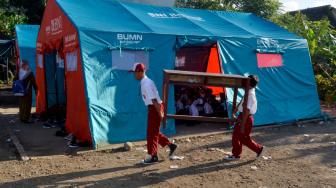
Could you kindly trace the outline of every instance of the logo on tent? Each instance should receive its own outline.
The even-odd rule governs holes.
[[[65,40],[64,38],[65,43],[65,47],[69,47],[75,45],[76,43],[76,34],[72,34],[65,36]]]
[[[117,40],[119,40],[119,42],[125,44],[125,43],[128,44],[136,44],[140,43],[143,39],[143,35],[139,34],[129,34],[123,33],[125,34],[120,33],[118,34],[117,35]]]
[[[199,17],[192,16],[184,14],[168,13],[146,13],[150,16],[154,18],[167,19],[178,19],[185,18],[190,20],[199,21],[206,21],[203,18]]]
[[[51,31],[52,35],[54,35],[58,34],[62,32],[62,17],[60,16],[51,20]]]

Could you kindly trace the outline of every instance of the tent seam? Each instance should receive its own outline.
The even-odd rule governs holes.
[[[142,26],[144,26],[148,29],[149,29],[150,32],[148,33],[156,33],[151,29],[153,28],[151,28],[146,24],[142,21],[135,15],[126,7],[127,6],[122,3],[123,2],[118,1],[118,2],[121,6],[122,7],[132,16],[141,23],[144,25]]]

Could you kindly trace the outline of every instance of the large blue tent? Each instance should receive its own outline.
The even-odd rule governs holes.
[[[257,89],[258,109],[255,119],[255,126],[312,118],[320,116],[320,106],[308,46],[306,40],[266,20],[249,13],[243,13],[160,7],[121,2],[112,0],[71,0],[56,0],[56,3],[77,30],[82,63],[86,98],[89,117],[88,118],[91,135],[94,146],[106,143],[114,143],[135,140],[144,139],[146,134],[146,110],[141,99],[138,82],[126,70],[130,68],[135,61],[146,61],[149,67],[148,74],[158,86],[159,91],[162,91],[163,69],[175,69],[176,50],[188,46],[204,46],[216,44],[218,49],[222,69],[224,73],[241,75],[256,74],[260,79],[260,84]],[[281,63],[274,66],[259,66],[258,58],[260,54],[276,55],[276,60],[280,59]],[[174,113],[173,87],[171,87],[168,107],[169,113]],[[169,134],[175,134],[174,122],[170,121],[164,131]],[[228,103],[232,101],[233,95],[231,90],[227,89]]]
[[[23,60],[29,61],[29,65],[31,69],[34,73],[35,76],[36,74],[36,45],[39,28],[39,26],[37,25],[16,25],[15,27],[16,39],[18,51],[18,62],[20,62]],[[35,106],[35,95],[33,95],[33,106]]]

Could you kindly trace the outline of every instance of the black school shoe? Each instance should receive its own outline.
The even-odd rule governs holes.
[[[141,161],[143,162],[141,163],[146,164],[154,164],[158,162],[158,157],[156,156],[150,156],[145,159]]]
[[[172,155],[175,151],[177,149],[177,145],[172,143],[172,144],[169,145],[170,150],[169,155],[169,156],[173,156]]]
[[[239,160],[240,158],[241,157],[236,157],[233,155],[229,155],[224,159],[231,161]]]
[[[32,124],[34,122],[31,120],[22,120],[22,123],[27,124]]]
[[[78,148],[79,146],[79,145],[74,137],[72,140],[68,142],[68,147],[71,148]]]
[[[259,153],[258,152],[256,157],[259,158],[263,152],[264,148],[264,147],[263,145]]]

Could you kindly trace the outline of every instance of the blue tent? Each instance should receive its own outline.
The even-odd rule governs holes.
[[[36,74],[36,46],[37,38],[39,29],[39,25],[16,25],[15,28],[16,35],[16,39],[18,51],[18,55],[19,61],[17,62],[21,62],[23,60],[27,60],[31,69],[34,73],[35,76]],[[35,106],[35,95],[33,95],[33,106]]]
[[[163,69],[175,69],[175,60],[177,50],[183,47],[217,45],[223,71],[227,74],[237,74],[241,75],[256,74],[260,79],[260,84],[257,89],[258,109],[255,119],[255,126],[312,118],[320,116],[320,106],[311,62],[308,47],[306,40],[268,21],[249,13],[241,13],[161,7],[120,2],[112,0],[71,0],[56,0],[56,4],[77,30],[83,73],[90,131],[94,147],[106,143],[115,143],[127,141],[144,139],[146,134],[146,110],[141,99],[138,82],[127,71],[135,61],[145,62],[149,66],[148,75],[157,85],[160,92],[162,89]],[[169,113],[174,113],[174,91],[171,87],[168,108]],[[175,134],[175,129],[174,121],[170,121],[164,132],[168,134]],[[232,101],[232,91],[227,89],[228,103]]]

